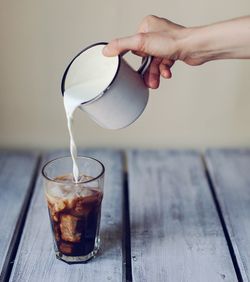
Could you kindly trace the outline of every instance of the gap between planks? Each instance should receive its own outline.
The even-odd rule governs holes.
[[[30,183],[29,187],[27,190],[25,198],[21,208],[13,234],[11,239],[9,248],[5,258],[5,262],[4,262],[0,278],[0,282],[4,282],[9,280],[14,263],[14,262],[19,244],[21,239],[23,229],[25,224],[26,218],[31,201],[39,172],[41,164],[41,156],[42,155],[38,154],[36,163]]]
[[[129,205],[129,197],[128,180],[128,176],[127,171],[124,171],[123,193],[123,281],[126,282],[132,282],[132,278],[131,257],[131,239],[130,226]],[[124,153],[124,158],[125,160],[126,156]]]
[[[216,192],[214,188],[213,182],[208,170],[206,160],[205,162],[205,157],[206,156],[202,155],[202,158],[206,175],[208,183],[217,212],[222,226],[223,231],[228,247],[236,274],[239,282],[242,282],[243,280],[240,270],[237,260],[229,234],[224,218],[222,210],[220,206]]]

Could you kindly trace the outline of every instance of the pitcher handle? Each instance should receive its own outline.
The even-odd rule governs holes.
[[[144,74],[151,63],[153,58],[151,57],[153,56],[146,56],[148,57],[144,57],[142,60],[142,61],[141,65],[137,71],[143,78],[143,76]]]
[[[137,71],[143,78],[143,76],[144,74],[151,63],[153,58],[152,56],[145,56],[147,57],[143,57],[141,65]],[[119,55],[122,57],[130,51],[127,50],[122,53]]]

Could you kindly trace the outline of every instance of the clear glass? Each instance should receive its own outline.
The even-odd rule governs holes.
[[[73,182],[72,167],[72,159],[68,157],[57,158],[45,164],[42,170],[44,178],[44,186],[53,236],[54,246],[57,258],[69,263],[76,262],[84,262],[95,256],[98,251],[100,244],[100,239],[99,235],[101,211],[101,204],[103,196],[104,176],[105,169],[102,163],[95,159],[87,157],[83,157],[77,156],[77,162],[80,172],[79,183]]]

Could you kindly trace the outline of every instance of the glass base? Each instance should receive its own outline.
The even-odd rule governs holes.
[[[56,254],[57,259],[61,260],[68,263],[81,263],[86,262],[95,257],[95,256],[98,252],[99,248],[99,246],[92,251],[92,252],[87,255],[83,256],[68,256],[61,253],[57,251]]]

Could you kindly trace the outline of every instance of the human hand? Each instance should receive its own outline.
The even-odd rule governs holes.
[[[180,51],[178,47],[178,39],[181,38],[181,31],[185,28],[168,20],[154,16],[146,16],[140,25],[136,34],[132,36],[113,40],[103,49],[103,54],[106,56],[114,56],[130,50],[135,54],[143,57],[150,55],[154,57],[144,76],[144,80],[147,86],[153,89],[159,88],[160,76],[164,78],[172,78],[171,68],[176,60],[179,59],[179,55]]]
[[[159,87],[160,77],[167,78],[171,78],[171,68],[176,60],[180,60],[192,66],[200,65],[211,60],[228,59],[250,59],[250,16],[242,17],[205,26],[191,28],[187,28],[176,24],[168,20],[154,16],[147,16],[139,26],[138,33],[132,36],[113,40],[103,49],[103,54],[107,56],[115,56],[129,50],[140,56],[152,55],[153,59],[148,69],[145,74],[144,79],[147,86],[154,89]]]

